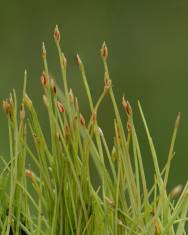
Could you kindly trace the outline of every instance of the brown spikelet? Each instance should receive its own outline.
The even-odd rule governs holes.
[[[22,103],[20,107],[20,120],[24,120],[25,118],[25,113],[24,104]]]
[[[108,56],[108,49],[105,42],[103,42],[101,49],[101,57],[105,60],[107,60]]]
[[[92,118],[93,124],[95,124],[97,120],[97,112],[94,110],[92,114]]]
[[[7,99],[3,101],[3,108],[6,114],[12,119],[13,115],[13,103],[12,99]]]
[[[41,83],[45,88],[47,86],[48,82],[45,72],[43,71],[40,78],[41,82]]]
[[[80,114],[80,122],[82,126],[85,126],[85,120],[82,114]]]
[[[132,114],[132,109],[130,104],[129,101],[125,100],[124,96],[122,99],[122,104],[124,108],[124,109],[128,116],[131,116]]]
[[[26,176],[32,180],[32,183],[35,183],[35,179],[36,181],[34,174],[31,170],[27,169],[25,171]]]
[[[173,199],[174,198],[181,194],[182,190],[183,190],[183,186],[181,185],[176,185],[178,186],[174,187],[170,193],[170,195]]]
[[[57,101],[57,106],[60,113],[64,113],[64,110],[65,112],[64,106],[61,102]]]
[[[59,30],[57,25],[56,24],[54,31],[54,36],[53,34],[55,42],[59,43],[60,42],[60,38],[61,38]]]
[[[57,94],[57,90],[56,85],[54,79],[52,79],[50,80],[51,90],[52,94],[55,95]]]
[[[79,67],[79,68],[82,72],[84,70],[84,66],[81,59],[80,58],[79,54],[77,54],[76,57],[76,62]]]

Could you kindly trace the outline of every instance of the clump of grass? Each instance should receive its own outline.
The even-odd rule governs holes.
[[[124,119],[120,115],[113,90],[107,62],[108,56],[108,50],[106,44],[101,45],[101,56],[104,67],[104,88],[96,103],[94,103],[82,61],[78,54],[76,58],[81,74],[90,109],[90,119],[86,122],[80,111],[79,103],[73,92],[69,87],[67,81],[67,60],[60,46],[60,33],[56,25],[54,33],[54,38],[59,57],[62,76],[63,90],[60,89],[49,75],[45,45],[42,45],[42,54],[44,65],[44,70],[41,76],[41,82],[44,89],[43,101],[49,117],[49,128],[51,137],[50,146],[47,142],[39,121],[37,113],[33,104],[26,91],[27,74],[25,73],[22,104],[18,108],[15,90],[3,103],[3,107],[7,115],[10,147],[10,158],[7,163],[3,157],[0,157],[4,167],[0,175],[1,202],[0,207],[0,231],[1,235],[18,234],[36,234],[40,235],[71,234],[81,235],[88,234],[110,234],[157,235],[161,234],[176,235],[186,235],[186,227],[188,204],[188,183],[184,187],[176,186],[171,192],[167,192],[167,186],[170,167],[174,154],[174,146],[180,119],[179,113],[176,120],[166,164],[162,170],[159,167],[157,154],[139,101],[138,106],[146,132],[154,166],[154,176],[155,180],[151,188],[148,188],[143,162],[143,158],[140,148],[136,129],[134,124],[133,111],[129,102],[123,96],[122,103],[127,121],[127,128],[124,128]],[[114,111],[114,126],[108,128],[114,129],[114,141],[113,146],[109,146],[98,121],[97,115],[103,100],[106,96],[110,97]],[[95,164],[95,175],[99,176],[98,188],[94,187],[93,180],[90,170],[91,164]],[[34,168],[26,169],[26,163],[27,158],[34,163]],[[33,137],[34,148],[28,143],[27,137],[30,132]]]

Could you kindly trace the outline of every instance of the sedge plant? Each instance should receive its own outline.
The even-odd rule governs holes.
[[[160,169],[157,155],[140,102],[138,102],[138,106],[145,130],[154,167],[154,183],[149,188],[144,168],[143,159],[136,128],[134,124],[133,111],[129,102],[124,96],[122,100],[122,106],[124,110],[125,117],[121,117],[108,68],[108,48],[104,42],[100,51],[104,69],[104,89],[98,100],[94,102],[85,71],[84,65],[78,54],[76,58],[87,97],[90,110],[90,117],[87,122],[81,113],[78,99],[68,85],[67,72],[67,61],[60,45],[60,33],[56,25],[54,32],[54,40],[56,45],[60,63],[63,90],[56,83],[50,76],[47,61],[47,54],[44,43],[42,47],[42,55],[44,67],[41,77],[41,82],[44,92],[42,97],[49,120],[50,143],[48,143],[42,128],[34,105],[28,94],[30,90],[26,89],[27,75],[25,71],[22,103],[18,105],[16,94],[14,90],[7,99],[3,101],[3,107],[8,119],[9,145],[10,158],[7,160],[1,156],[1,163],[3,167],[0,174],[0,234],[5,235],[13,234],[42,235],[120,235],[186,235],[186,226],[188,206],[188,183],[184,186],[177,185],[171,192],[167,192],[167,187],[171,163],[174,156],[174,147],[180,120],[180,113],[176,119],[166,164]],[[110,98],[114,113],[114,126],[108,126],[114,130],[113,147],[108,143],[98,121],[98,111],[106,97]],[[91,169],[94,164],[95,174],[99,179],[98,186],[94,185]],[[32,167],[27,167],[27,161],[32,161]],[[28,140],[28,136],[32,137],[33,145]]]

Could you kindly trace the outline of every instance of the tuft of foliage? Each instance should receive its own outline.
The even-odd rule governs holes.
[[[101,56],[104,67],[104,88],[96,103],[93,102],[83,63],[78,54],[76,58],[81,74],[90,109],[90,119],[86,122],[80,111],[79,103],[73,92],[69,87],[67,81],[67,61],[60,47],[60,33],[56,25],[54,33],[54,38],[59,57],[64,91],[61,90],[49,75],[45,45],[42,45],[42,56],[44,64],[44,70],[41,76],[41,82],[44,89],[43,102],[46,107],[49,119],[50,144],[47,144],[46,138],[40,124],[37,113],[31,100],[27,94],[26,87],[27,74],[25,71],[22,105],[18,108],[15,90],[9,98],[3,101],[3,107],[7,115],[9,136],[10,158],[7,162],[2,156],[1,161],[4,166],[0,174],[0,234],[5,235],[13,234],[42,235],[56,235],[70,234],[83,235],[87,234],[98,235],[119,235],[123,234],[138,235],[186,235],[186,226],[188,206],[188,183],[183,187],[178,185],[170,192],[166,191],[171,162],[174,156],[174,146],[180,119],[179,113],[176,120],[166,164],[162,170],[159,167],[157,155],[140,103],[138,101],[138,107],[142,118],[151,152],[154,168],[154,184],[148,189],[143,162],[143,157],[141,152],[133,117],[133,111],[129,102],[123,96],[122,103],[127,119],[127,128],[124,128],[124,121],[121,117],[113,90],[107,63],[108,55],[108,48],[104,42],[101,49]],[[114,144],[109,147],[102,130],[99,126],[97,115],[103,100],[106,96],[110,97],[114,112],[114,127],[108,126],[114,129]],[[90,166],[94,163],[95,175],[99,177],[98,188],[94,187]],[[27,141],[29,132],[33,139],[34,147]],[[33,168],[26,168],[27,159],[33,163]]]

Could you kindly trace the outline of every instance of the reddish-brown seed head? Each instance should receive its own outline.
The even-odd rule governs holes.
[[[80,122],[82,126],[85,126],[85,120],[82,114],[80,114]]]
[[[57,106],[60,113],[64,113],[65,110],[63,104],[61,102],[57,101]]]
[[[84,66],[81,59],[80,58],[79,54],[77,54],[76,57],[76,62],[79,67],[82,72],[84,68]]]
[[[59,42],[58,43],[60,42],[60,38],[61,38],[59,30],[57,25],[56,24],[54,31],[54,38],[55,42]]]
[[[124,109],[128,116],[131,116],[132,114],[132,109],[130,104],[128,100],[125,100],[124,96],[122,99],[122,104],[124,108]]]
[[[34,184],[35,181],[35,177],[32,171],[28,169],[26,169],[25,172],[26,176],[31,179]]]
[[[103,42],[101,49],[101,57],[106,60],[107,60],[108,56],[108,49],[105,42]]]
[[[45,72],[43,71],[40,78],[42,84],[45,88],[47,86],[48,82]]]

